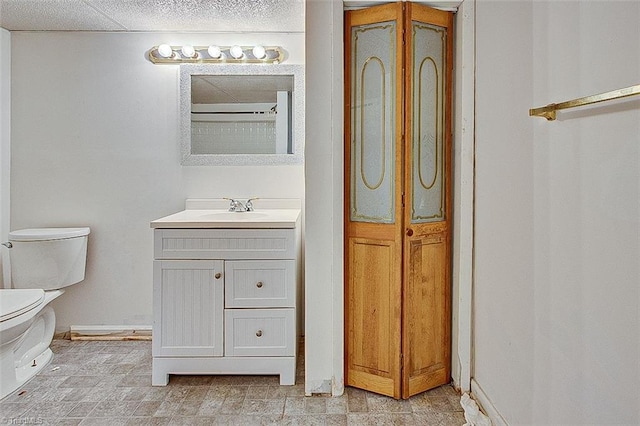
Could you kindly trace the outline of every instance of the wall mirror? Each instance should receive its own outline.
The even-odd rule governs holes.
[[[260,165],[299,164],[303,163],[304,137],[304,79],[302,65],[274,65],[229,64],[225,65],[180,65],[180,105],[182,165]]]

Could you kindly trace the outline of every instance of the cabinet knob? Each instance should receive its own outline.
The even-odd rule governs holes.
[[[258,283],[257,281],[256,287],[258,288],[262,288],[263,286],[263,282],[259,281]]]
[[[222,274],[218,272],[218,273],[215,274],[215,279],[220,279],[222,275]]]
[[[410,237],[413,236],[414,232],[410,227],[406,232],[406,235]]]
[[[258,337],[261,337],[263,333],[262,330],[258,330],[256,333],[257,338]]]

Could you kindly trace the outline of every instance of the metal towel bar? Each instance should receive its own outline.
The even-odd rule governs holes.
[[[640,84],[599,94],[583,97],[568,101],[556,104],[553,103],[543,107],[535,108],[529,110],[529,116],[538,116],[546,118],[548,121],[552,121],[556,119],[556,111],[559,110],[583,106],[606,101],[623,98],[640,94]]]

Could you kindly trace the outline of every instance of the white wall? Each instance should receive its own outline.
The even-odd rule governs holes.
[[[511,424],[640,424],[640,397],[636,387],[640,379],[640,181],[640,101],[636,99],[558,113],[557,122],[527,116],[529,108],[638,84],[640,73],[640,3],[596,1],[564,2],[534,0],[513,2],[478,0],[476,6],[477,77],[476,124],[476,180],[474,318],[474,388],[485,395],[495,413]]]
[[[11,36],[10,32],[4,29],[0,28],[0,242],[4,242],[7,240],[10,224],[10,158],[11,152],[10,141],[11,131],[10,133],[11,77]],[[8,273],[9,267],[8,262],[8,250],[4,247],[0,245],[0,288],[4,287],[5,283],[9,281]]]
[[[344,386],[343,367],[344,354],[343,345],[343,205],[342,134],[343,112],[342,91],[343,84],[342,61],[343,52],[342,33],[342,18],[343,8],[341,0],[308,0],[306,6],[306,32],[307,36],[306,83],[306,222],[305,255],[307,260],[305,273],[306,291],[306,313],[307,317],[305,334],[306,356],[306,393],[325,393],[342,394]],[[330,58],[315,52],[331,53]]]
[[[304,64],[304,35],[300,33],[238,34],[58,33],[12,33],[12,104],[11,229],[50,226],[91,226],[86,280],[82,284],[71,287],[54,303],[59,331],[73,325],[150,325],[152,321],[152,234],[149,221],[185,208],[184,200],[189,197],[232,197],[304,198],[304,166],[219,167],[184,167],[180,165],[180,146],[178,119],[178,66],[152,65],[145,57],[145,51],[160,43],[207,45],[212,39],[221,44],[250,44],[258,42],[282,46],[290,53],[286,63]]]
[[[475,131],[474,127],[475,41],[475,1],[467,0],[459,5],[455,18],[454,61],[455,73],[454,77],[453,158],[453,192],[454,208],[453,215],[452,304],[452,354],[451,373],[453,384],[463,392],[469,392],[471,377],[472,331],[473,238],[474,180],[474,141]]]

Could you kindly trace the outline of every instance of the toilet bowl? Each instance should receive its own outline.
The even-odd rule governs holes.
[[[86,253],[89,228],[41,228],[15,231],[9,233],[9,253],[12,289],[0,289],[0,399],[10,394],[27,382],[46,366],[53,356],[49,347],[55,331],[55,313],[49,303],[64,292],[63,288],[78,283],[84,279],[86,262]]]

